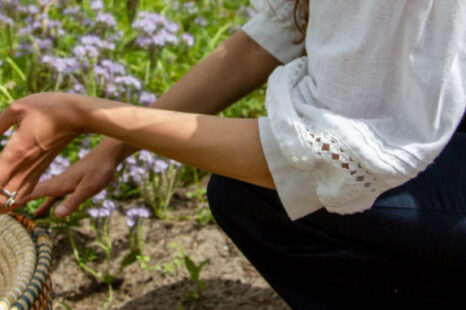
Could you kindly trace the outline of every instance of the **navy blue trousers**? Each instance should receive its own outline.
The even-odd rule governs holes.
[[[345,216],[327,212],[323,209],[295,221],[288,219],[276,191],[217,175],[212,175],[208,187],[208,200],[216,221],[279,295],[294,309],[424,309],[428,308],[447,309],[466,309],[466,133],[457,132],[435,162],[413,180],[381,195],[372,208],[364,212]]]

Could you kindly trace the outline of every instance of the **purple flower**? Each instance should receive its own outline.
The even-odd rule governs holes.
[[[198,17],[193,21],[197,24],[201,26],[206,26],[208,25],[208,21],[203,17]]]
[[[93,196],[92,201],[95,204],[99,203],[104,200],[105,200],[108,194],[107,190],[105,189],[104,189],[97,194]]]
[[[130,165],[137,165],[137,162],[135,156],[130,156],[132,157],[128,157],[126,160],[127,164]]]
[[[95,35],[88,35],[81,37],[80,42],[73,50],[73,54],[80,59],[87,58],[87,57],[92,58],[96,58],[100,55],[100,50],[113,50],[115,47],[115,43],[104,40],[99,37]]]
[[[134,182],[139,183],[143,181],[147,174],[147,170],[142,167],[136,166],[129,166],[128,169],[129,175]]]
[[[120,94],[120,92],[118,88],[114,85],[113,84],[109,84],[108,86],[107,84],[106,91],[105,89],[107,96],[109,96],[114,98],[118,98]]]
[[[19,37],[28,35],[33,33],[35,29],[33,26],[34,25],[27,25],[24,27],[19,29],[17,34]]]
[[[96,218],[109,217],[112,213],[114,211],[118,208],[117,207],[116,203],[112,200],[107,198],[108,194],[108,192],[104,189],[92,198],[92,202],[95,204],[100,204],[101,206],[102,207],[88,209],[88,213],[91,217]]]
[[[114,43],[110,42],[108,42],[95,35],[87,35],[81,37],[80,42],[81,44],[89,46],[93,46],[100,49],[106,49],[113,50],[115,47]]]
[[[135,226],[136,223],[138,218],[148,218],[151,216],[151,212],[147,209],[143,207],[137,207],[129,209],[126,213],[127,218],[126,221],[127,225],[131,228]]]
[[[75,82],[75,83],[72,89],[69,90],[68,93],[79,94],[86,94],[87,92],[84,86],[78,82]],[[81,153],[81,150],[80,151]],[[78,155],[79,157],[79,154]]]
[[[72,7],[68,7],[63,10],[63,15],[67,15],[71,16],[75,15],[80,11],[80,7],[78,6],[70,6]]]
[[[163,26],[166,21],[166,18],[156,13],[143,12],[139,12],[136,20],[132,23],[132,27],[137,30],[147,35],[155,34],[153,33],[161,26]]]
[[[140,81],[136,78],[135,77],[130,75],[125,75],[127,76],[119,76],[115,78],[115,83],[119,85],[124,86],[135,88],[136,90],[140,90],[142,86]]]
[[[132,27],[140,32],[140,36],[136,39],[136,43],[141,47],[160,46],[158,47],[164,46],[167,44],[178,44],[178,39],[175,34],[180,28],[179,24],[169,21],[167,18],[156,13],[140,12],[136,20],[132,23]]]
[[[113,200],[107,199],[102,200],[97,200],[97,203],[101,201],[101,207],[99,208],[94,208],[88,209],[88,214],[93,218],[98,218],[109,217],[112,213],[114,211],[118,208],[116,204]],[[95,196],[92,201],[95,203],[94,200]]]
[[[198,12],[198,7],[197,7],[195,2],[194,1],[191,1],[184,3],[183,8],[190,14],[194,14]]]
[[[108,13],[104,13],[100,12],[97,16],[96,21],[99,23],[103,24],[108,27],[116,27],[117,24],[115,19],[112,14]]]
[[[110,75],[108,71],[103,67],[98,65],[94,67],[94,73],[98,76],[104,77],[104,79],[108,80],[110,79]]]
[[[50,3],[52,1],[50,0],[39,0],[38,2],[41,7],[43,7]]]
[[[192,46],[194,45],[194,37],[188,33],[184,33],[182,36],[182,38],[190,48]]]
[[[140,93],[139,99],[139,103],[145,106],[147,106],[153,103],[157,100],[157,96],[154,94],[147,92],[144,91]]]
[[[81,159],[86,156],[86,155],[90,153],[90,150],[86,149],[80,149],[78,153],[78,157]]]
[[[154,164],[154,169],[155,173],[159,173],[164,172],[167,168],[168,170],[168,163],[164,160],[158,159],[160,160],[156,160]]]
[[[180,28],[180,27],[177,23],[171,22],[166,21],[164,24],[165,24],[165,29],[169,32],[173,33],[177,32]]]
[[[37,44],[40,50],[42,51],[51,49],[53,47],[53,43],[51,39],[47,38],[46,39],[36,38],[35,41]]]
[[[115,202],[114,201],[109,199],[105,199],[102,204],[102,208],[110,210],[116,210],[117,206]]]
[[[170,159],[169,162],[170,164],[176,167],[181,167],[182,165],[183,164],[179,162],[172,159]]]
[[[122,65],[118,63],[114,62],[110,60],[102,60],[101,63],[102,67],[103,67],[108,71],[110,75],[121,74],[121,75],[125,74],[125,67]]]
[[[0,24],[13,25],[14,23],[14,22],[10,17],[6,16],[1,13],[0,14]]]
[[[53,69],[60,73],[67,74],[72,73],[78,71],[80,67],[80,63],[74,58],[64,58],[56,57],[48,55],[46,55],[41,58],[43,64],[44,63],[49,64]]]
[[[126,214],[127,216],[136,217],[148,218],[151,214],[149,210],[143,207],[135,207],[137,208],[132,208],[127,211]]]
[[[92,208],[87,210],[88,214],[93,218],[99,218],[108,217],[111,215],[112,211],[107,209],[101,208]]]
[[[43,181],[56,175],[58,175],[62,173],[69,167],[70,163],[70,161],[66,158],[60,155],[58,155],[55,159],[50,165],[46,172],[41,176],[40,181]]]
[[[145,162],[149,164],[150,165],[155,162],[154,161],[155,156],[152,152],[145,150],[141,150],[143,151],[140,151],[138,155],[139,155],[139,159],[143,162]]]
[[[100,0],[94,0],[92,1],[90,6],[92,10],[99,11],[103,9],[103,2]]]
[[[14,54],[18,57],[19,57],[25,54],[29,54],[33,52],[33,48],[32,48],[31,44],[25,43],[26,42],[22,42],[18,44],[18,48],[16,54]]]
[[[31,4],[27,6],[27,12],[32,15],[40,13],[39,12],[39,8],[36,6]]]
[[[90,58],[97,58],[99,55],[99,51],[96,47],[88,45],[78,45],[73,49],[73,53],[77,58],[81,59],[89,57]]]

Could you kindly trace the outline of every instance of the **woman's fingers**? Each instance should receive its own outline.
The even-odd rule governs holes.
[[[53,205],[57,199],[57,198],[53,196],[50,196],[46,198],[46,199],[34,212],[35,215],[40,216],[46,213]]]
[[[93,190],[92,192],[88,186],[78,185],[75,191],[67,196],[62,203],[55,208],[55,216],[62,218],[67,216],[74,212],[82,203],[92,195],[96,194]]]
[[[13,108],[12,110],[11,105],[5,109],[1,114],[0,112],[0,135],[2,135],[12,126],[17,122],[17,116]]]
[[[60,196],[64,196],[69,193],[73,191],[72,180],[66,180],[66,176],[60,174],[37,184],[30,194],[29,194],[19,201],[23,204],[28,202],[28,201],[40,198],[47,196],[51,196],[55,197]]]

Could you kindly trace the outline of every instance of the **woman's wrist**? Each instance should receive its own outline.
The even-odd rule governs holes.
[[[98,108],[95,101],[91,97],[69,94],[62,94],[70,106],[73,114],[73,122],[77,128],[78,131],[82,133],[94,133],[92,124],[95,122],[94,117],[95,112]],[[139,150],[138,148],[126,143],[110,137],[105,137],[95,149],[95,152],[100,154],[110,161],[116,166],[123,161],[129,156]]]
[[[105,137],[96,148],[96,151],[104,155],[101,156],[109,159],[116,166],[122,162],[128,157],[134,153],[140,150],[140,149],[124,142],[109,137]]]

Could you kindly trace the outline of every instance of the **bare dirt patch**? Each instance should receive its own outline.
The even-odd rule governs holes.
[[[143,270],[136,262],[126,268],[116,282],[111,309],[129,310],[162,309],[251,309],[290,310],[268,285],[236,247],[216,224],[200,225],[193,219],[170,221],[147,219],[143,224],[146,234],[145,254],[151,257],[150,265],[160,264],[161,270]],[[64,232],[54,232],[54,253],[52,265],[52,276],[54,300],[54,309],[102,309],[108,294],[107,286],[97,282],[93,277],[79,268],[75,262],[72,249]],[[128,249],[128,228],[123,214],[116,212],[111,217],[111,238],[114,249],[112,263],[115,270]],[[206,260],[210,261],[201,272],[201,276],[206,286],[200,298],[194,299],[186,296],[194,286],[184,266],[178,267],[174,264],[179,256],[181,250],[196,263]],[[95,234],[90,228],[89,221],[85,220],[80,228],[72,231],[79,249],[92,246],[95,241]],[[188,218],[194,215],[193,206],[197,203],[187,199],[181,191],[175,200],[173,214],[179,218]],[[95,269],[102,269],[105,263],[105,259],[98,259],[91,264]]]

